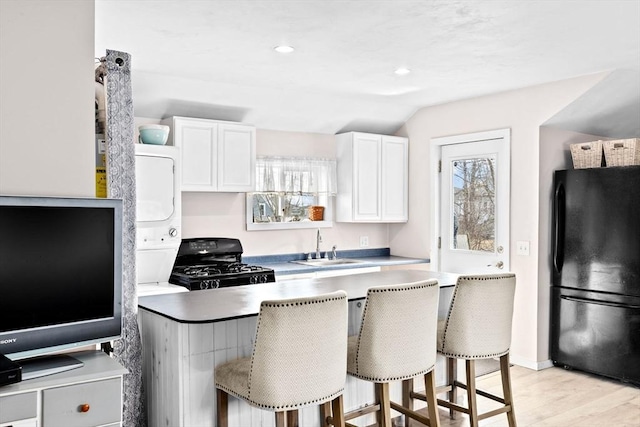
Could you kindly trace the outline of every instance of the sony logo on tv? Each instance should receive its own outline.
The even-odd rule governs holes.
[[[6,344],[10,344],[15,342],[18,340],[15,338],[12,338],[8,339],[0,340],[0,345]]]

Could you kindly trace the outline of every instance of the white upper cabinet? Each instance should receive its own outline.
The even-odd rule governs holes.
[[[387,222],[404,222],[408,221],[408,139],[403,137],[383,136],[381,144],[382,161],[381,174],[381,211],[382,219]]]
[[[256,133],[254,127],[240,124],[230,124],[220,123],[218,129],[218,191],[239,192],[249,192],[255,190],[256,150]]]
[[[254,190],[255,184],[255,161],[256,157],[255,130],[254,126],[210,120],[179,117],[172,117],[162,122],[171,127],[171,132],[173,144],[181,149],[182,163],[182,191],[227,192],[249,192]]]
[[[337,135],[337,160],[338,192],[336,200],[336,222],[406,222],[408,218],[408,139],[401,137],[352,132]]]

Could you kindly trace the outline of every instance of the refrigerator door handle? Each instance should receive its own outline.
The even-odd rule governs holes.
[[[566,300],[581,303],[594,304],[607,306],[619,308],[636,309],[640,309],[640,305],[635,305],[619,303],[607,301],[590,299],[588,298],[584,298],[561,295],[560,298]]]
[[[562,269],[564,260],[564,239],[565,217],[565,193],[563,184],[559,183],[556,187],[554,197],[554,221],[555,225],[554,229],[553,258],[554,270],[559,274]]]

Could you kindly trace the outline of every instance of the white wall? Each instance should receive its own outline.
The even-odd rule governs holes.
[[[245,193],[183,193],[183,237],[233,237],[241,239],[245,256],[258,255],[294,253],[315,251],[316,229],[260,231],[246,231],[245,206]],[[291,156],[302,157],[335,158],[335,139],[334,135],[278,131],[258,129],[256,135],[257,155],[262,156]],[[369,248],[385,248],[389,246],[387,224],[358,224],[334,223],[334,227],[321,229],[323,240],[321,251],[329,250],[333,245],[337,245],[339,250],[359,248],[359,236],[369,236]]]
[[[1,0],[0,8],[0,194],[95,196],[94,101],[94,2],[83,0],[53,1],[37,1]]]
[[[431,219],[430,177],[429,162],[430,142],[432,138],[504,128],[511,128],[511,223],[510,234],[511,252],[511,270],[517,274],[517,284],[511,357],[513,361],[521,365],[536,368],[549,357],[539,354],[538,318],[540,312],[547,309],[538,306],[539,286],[538,282],[539,242],[539,183],[540,177],[539,126],[602,79],[605,74],[598,74],[467,100],[420,109],[404,126],[399,133],[410,138],[409,220],[407,224],[390,226],[390,246],[393,253],[399,255],[424,257],[429,255],[431,238],[429,227]],[[515,243],[519,240],[530,241],[530,257],[515,256]]]

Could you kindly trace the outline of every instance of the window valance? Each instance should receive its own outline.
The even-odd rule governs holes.
[[[256,163],[256,192],[272,192],[301,194],[309,193],[335,195],[337,191],[336,176],[336,161],[332,159],[283,157],[258,157]]]

